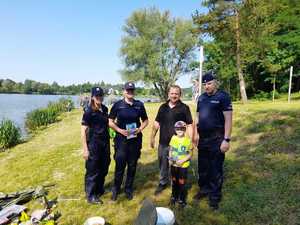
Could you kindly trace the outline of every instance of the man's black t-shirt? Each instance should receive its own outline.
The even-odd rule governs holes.
[[[109,140],[108,125],[108,109],[105,105],[101,105],[101,110],[95,111],[94,112],[90,106],[86,109],[86,110],[83,115],[81,124],[85,126],[88,126],[89,130],[88,131],[88,140],[91,141],[105,141]]]
[[[217,130],[223,129],[225,124],[223,112],[226,111],[232,111],[232,106],[230,97],[226,92],[218,90],[214,95],[209,95],[206,93],[204,93],[199,97],[197,107],[197,112],[199,113],[198,124],[198,128],[199,132],[207,133],[216,131]]]
[[[144,105],[141,101],[135,100],[134,100],[132,105],[128,104],[124,99],[118,101],[113,105],[109,115],[109,118],[114,120],[116,119],[117,126],[122,129],[126,129],[126,125],[134,123],[136,123],[136,128],[139,128],[141,124],[140,119],[143,121],[147,120],[148,118]]]
[[[169,103],[170,102],[167,102],[161,105],[155,119],[160,125],[160,133],[159,142],[161,145],[168,146],[172,136],[175,134],[174,125],[177,121],[183,121],[187,123],[188,125],[193,123],[191,113],[189,107],[185,104],[180,101],[178,101],[176,105],[172,108],[170,108]]]

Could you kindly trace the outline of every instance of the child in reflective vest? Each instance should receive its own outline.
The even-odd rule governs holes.
[[[190,160],[192,156],[192,152],[193,148],[191,140],[185,136],[186,128],[186,123],[182,121],[177,121],[174,126],[175,131],[177,135],[173,135],[169,144],[170,145],[169,156],[169,161],[171,169],[172,185],[172,195],[170,200],[170,204],[174,206],[177,201],[181,207],[185,207],[187,203],[186,202],[187,194],[186,185],[188,170],[190,164]]]

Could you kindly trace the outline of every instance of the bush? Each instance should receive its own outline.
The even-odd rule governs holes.
[[[59,102],[50,102],[47,107],[47,108],[51,108],[51,110],[55,110],[53,111],[60,113],[64,112],[68,112],[72,110],[73,108],[74,110],[74,103],[71,99],[67,98],[61,98],[57,101]]]
[[[29,131],[33,131],[43,126],[56,122],[58,119],[58,117],[61,113],[70,111],[75,108],[72,99],[61,98],[56,102],[50,102],[46,108],[38,109],[32,111],[27,114],[25,124]]]
[[[26,119],[25,126],[31,131],[33,131],[42,126],[45,126],[52,123],[56,122],[58,115],[53,109],[49,108],[45,108],[43,109],[38,109],[34,110],[27,114]]]
[[[273,91],[269,92],[260,91],[254,95],[253,98],[253,99],[260,100],[272,100],[273,95]],[[275,92],[275,99],[277,99],[281,96],[280,95],[276,90]]]
[[[21,139],[21,132],[19,127],[15,126],[13,122],[12,121],[7,119],[3,119],[0,124],[0,149],[6,149],[11,147],[19,143]]]

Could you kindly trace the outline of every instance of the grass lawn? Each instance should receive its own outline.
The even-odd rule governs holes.
[[[225,224],[272,224],[293,225],[300,224],[300,105],[299,101],[289,104],[282,102],[256,102],[245,105],[234,103],[234,124],[231,151],[226,154],[225,167],[224,196],[218,212],[212,212],[209,208],[206,200],[196,203],[192,201],[192,197],[197,191],[197,152],[195,152],[189,174],[188,206],[184,210],[174,209],[179,225],[212,224],[220,225]],[[156,198],[153,194],[158,182],[158,172],[157,151],[149,148],[150,125],[144,132],[143,148],[136,175],[134,199],[129,202],[122,193],[116,203],[110,201],[111,193],[106,193],[103,198],[104,205],[98,206],[90,205],[86,203],[83,189],[84,161],[81,156],[80,124],[82,113],[79,109],[63,115],[61,121],[52,125],[41,131],[30,140],[0,154],[0,192],[11,192],[48,183],[56,183],[55,187],[51,189],[48,196],[80,200],[63,200],[58,203],[58,209],[62,214],[58,224],[82,224],[89,216],[102,216],[112,225],[123,225],[132,224],[139,211],[140,204],[144,198],[149,197],[159,206],[168,206],[170,194],[170,188]],[[156,114],[159,104],[145,104],[151,124]],[[113,182],[114,161],[112,161],[106,181],[108,190]],[[29,208],[40,208],[37,202],[29,203]],[[193,112],[195,107],[191,105]],[[112,158],[114,151],[112,147]]]

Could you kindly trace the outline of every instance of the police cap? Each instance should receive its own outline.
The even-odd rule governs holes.
[[[213,71],[208,71],[210,72],[205,73],[202,78],[202,83],[204,84],[213,80],[216,79],[215,75]]]
[[[127,90],[134,90],[135,88],[135,84],[132,82],[126,82],[124,86],[124,89]]]
[[[92,97],[95,96],[103,96],[104,94],[104,92],[102,88],[100,87],[93,87],[91,91],[91,95]]]

